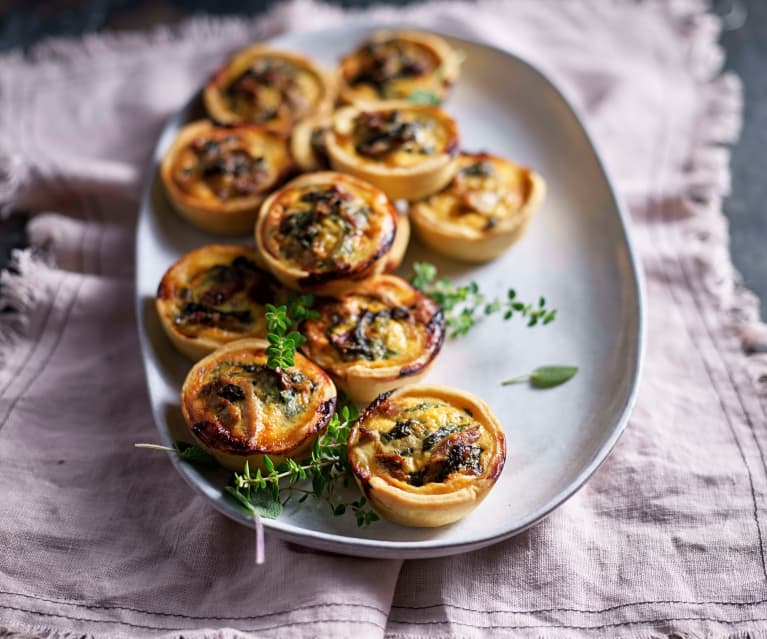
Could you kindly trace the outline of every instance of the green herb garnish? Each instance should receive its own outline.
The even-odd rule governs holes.
[[[550,324],[556,317],[556,310],[547,309],[545,297],[540,297],[537,304],[530,304],[519,301],[515,290],[509,288],[505,299],[494,298],[490,300],[481,292],[477,283],[472,281],[465,285],[457,285],[447,278],[437,280],[437,268],[431,263],[415,263],[413,267],[414,273],[410,280],[413,286],[423,292],[436,302],[444,311],[446,324],[452,337],[464,335],[478,322],[482,315],[502,314],[504,320],[508,320],[515,316],[526,318],[528,327]]]
[[[358,526],[367,525],[379,519],[378,515],[367,507],[365,496],[351,502],[345,502],[335,493],[338,486],[348,487],[352,481],[352,475],[346,452],[346,443],[351,427],[358,415],[357,409],[352,405],[347,404],[334,414],[325,430],[316,440],[310,458],[300,463],[290,458],[276,467],[266,455],[263,460],[266,470],[263,474],[259,468],[253,475],[246,466],[242,473],[234,473],[232,485],[227,487],[227,492],[243,505],[252,504],[254,509],[258,508],[260,516],[269,517],[272,512],[279,514],[281,508],[297,495],[300,504],[311,496],[326,501],[334,516],[342,516],[349,508],[353,512]],[[311,483],[311,489],[295,485],[304,479]]]
[[[428,105],[439,106],[441,102],[440,98],[435,94],[429,91],[423,90],[416,90],[409,94],[407,98],[410,101],[417,104],[424,104]]]
[[[295,352],[306,340],[298,331],[294,330],[301,322],[307,319],[314,319],[318,317],[318,313],[310,308],[315,298],[310,295],[297,295],[293,294],[289,298],[286,305],[276,306],[266,303],[267,340],[269,344],[266,350],[267,360],[267,366],[274,370],[287,368],[294,365]]]
[[[354,515],[358,526],[365,526],[378,520],[379,516],[369,508],[364,495],[348,503],[336,493],[339,485],[345,488],[353,484],[353,476],[346,452],[346,444],[350,430],[358,415],[357,409],[351,404],[345,404],[331,419],[326,429],[317,439],[309,458],[300,463],[290,458],[276,466],[268,456],[264,456],[265,473],[260,468],[253,473],[246,461],[242,473],[234,473],[230,482],[225,488],[225,492],[250,514],[256,514],[263,518],[274,519],[280,515],[284,506],[298,495],[298,502],[302,503],[310,496],[327,502],[333,516],[343,516],[349,509]],[[176,445],[172,448],[153,444],[135,444],[136,447],[173,452],[191,463],[208,466],[217,462],[203,450],[186,444]]]
[[[571,379],[577,372],[578,368],[574,366],[570,366],[553,365],[551,366],[544,366],[537,368],[528,374],[522,375],[503,381],[501,385],[510,385],[528,381],[534,386],[540,388],[550,388],[564,383]]]

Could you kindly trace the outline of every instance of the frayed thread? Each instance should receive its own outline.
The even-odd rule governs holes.
[[[14,249],[7,270],[0,271],[0,343],[0,366],[5,363],[16,340],[23,335],[28,324],[29,318],[33,310],[49,288],[49,274],[50,268],[44,256],[33,248]]]
[[[733,330],[740,340],[741,349],[747,356],[746,365],[758,393],[767,398],[767,326],[760,321],[759,298],[743,286],[741,277],[733,265],[730,252],[728,222],[722,214],[723,199],[730,193],[730,147],[740,136],[743,108],[743,93],[741,81],[734,73],[722,72],[724,53],[718,42],[722,25],[720,19],[705,12],[706,6],[699,0],[689,0],[679,4],[669,3],[669,9],[689,30],[691,44],[689,62],[694,77],[701,83],[703,100],[689,165],[685,174],[683,199],[687,211],[691,213],[688,238],[697,255],[696,263],[707,291],[729,318]]]

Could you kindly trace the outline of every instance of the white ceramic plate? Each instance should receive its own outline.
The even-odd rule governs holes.
[[[625,425],[637,386],[643,342],[641,289],[624,214],[584,126],[560,93],[542,73],[510,54],[477,43],[448,38],[466,54],[461,78],[445,107],[459,121],[463,149],[504,155],[540,172],[549,184],[546,200],[525,237],[502,259],[474,268],[444,260],[412,243],[403,272],[408,273],[414,259],[435,262],[441,274],[461,280],[476,279],[487,293],[502,295],[513,286],[523,300],[536,300],[542,294],[559,313],[555,323],[529,330],[521,320],[504,322],[498,317],[487,318],[466,337],[447,341],[428,381],[462,387],[486,399],[504,426],[507,439],[508,458],[500,480],[483,503],[463,521],[437,529],[413,529],[381,521],[360,530],[351,516],[332,517],[325,504],[310,500],[301,505],[288,506],[278,520],[264,522],[270,533],[300,544],[341,553],[377,557],[431,557],[467,551],[503,540],[538,522],[580,488],[612,449]],[[154,312],[154,294],[163,273],[182,253],[218,240],[191,227],[170,209],[155,170],[144,194],[137,233],[136,287],[138,320],[150,398],[161,441],[168,446],[184,431],[179,405],[179,390],[191,363],[172,349]],[[368,25],[286,35],[275,40],[274,45],[300,51],[329,65],[372,30]],[[202,472],[171,455],[174,464],[183,477],[221,512],[242,524],[253,524],[222,491],[227,474]],[[574,379],[559,388],[539,391],[524,385],[502,387],[499,381],[546,364],[572,364],[581,369]],[[153,159],[156,167],[182,123],[203,115],[198,95],[164,128]]]

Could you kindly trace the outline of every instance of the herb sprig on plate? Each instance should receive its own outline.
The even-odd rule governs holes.
[[[545,297],[540,297],[536,305],[518,300],[516,290],[509,288],[505,297],[489,299],[480,289],[476,281],[471,281],[465,285],[458,285],[447,278],[437,279],[437,269],[433,264],[422,262],[413,264],[413,274],[410,280],[413,286],[429,296],[444,310],[446,324],[452,338],[464,335],[475,326],[481,317],[501,313],[505,321],[517,316],[527,319],[527,327],[550,324],[556,317],[556,310],[547,308]]]
[[[246,463],[242,473],[234,473],[232,484],[224,489],[247,510],[268,518],[276,518],[288,502],[297,497],[298,503],[302,503],[310,496],[327,502],[332,514],[336,516],[344,515],[349,509],[353,512],[358,526],[365,526],[379,519],[378,515],[368,507],[364,495],[353,501],[345,501],[338,491],[339,485],[348,488],[352,481],[352,475],[346,453],[346,443],[351,427],[359,414],[355,406],[346,403],[331,419],[325,431],[317,438],[309,458],[300,464],[291,458],[275,466],[268,456],[264,457],[265,473],[259,469],[253,474]],[[311,488],[298,484],[305,480],[311,484]]]

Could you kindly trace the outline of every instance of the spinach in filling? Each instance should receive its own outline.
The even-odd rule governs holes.
[[[312,188],[303,193],[299,201],[281,220],[278,230],[281,240],[278,245],[284,257],[296,261],[303,269],[318,272],[351,267],[356,240],[363,235],[369,224],[370,208],[338,184],[324,188]]]

